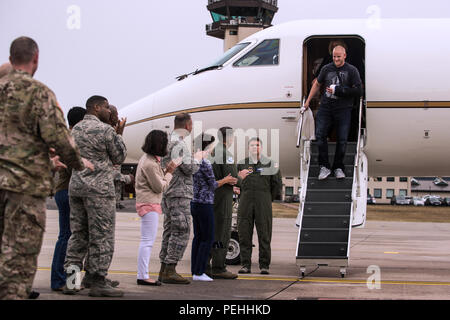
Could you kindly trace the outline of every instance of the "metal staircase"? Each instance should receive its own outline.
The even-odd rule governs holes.
[[[349,258],[351,232],[352,226],[363,226],[365,221],[367,177],[367,159],[362,151],[365,133],[361,128],[361,120],[360,118],[359,136],[357,142],[348,142],[344,161],[346,178],[338,180],[331,175],[326,180],[318,180],[319,170],[317,145],[310,141],[315,137],[306,137],[301,133],[304,119],[299,118],[299,137],[297,145],[300,149],[301,166],[300,170],[301,190],[300,194],[299,213],[296,224],[299,228],[296,257],[297,264],[300,268],[301,273],[303,278],[307,267],[318,267],[322,266],[339,267],[341,276],[345,276]],[[332,164],[337,143],[329,143],[329,156]],[[362,100],[360,106],[360,115],[362,110]]]

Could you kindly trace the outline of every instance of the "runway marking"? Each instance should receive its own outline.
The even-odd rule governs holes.
[[[399,252],[383,252],[386,254],[399,254]]]
[[[367,284],[367,280],[349,279],[304,279],[284,277],[271,277],[263,276],[259,277],[245,276],[238,276],[238,280],[265,281],[275,281],[296,282],[323,283],[354,284]],[[427,286],[450,286],[450,282],[428,281],[408,281],[386,280],[382,280],[379,284],[392,285],[404,285]],[[136,276],[138,272],[126,271],[109,271],[108,274],[127,275],[132,275]],[[39,271],[51,271],[51,268],[38,268]],[[188,274],[179,274],[187,278],[192,278],[192,275]],[[154,276],[158,276],[160,273],[149,273],[149,275]]]

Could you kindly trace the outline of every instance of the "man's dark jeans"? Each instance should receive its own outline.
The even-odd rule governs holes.
[[[64,270],[64,264],[66,253],[68,241],[71,235],[70,224],[70,208],[69,203],[68,190],[60,190],[55,195],[55,200],[58,207],[59,213],[59,235],[55,247],[52,264],[51,271],[51,288],[56,289],[60,288],[66,284],[66,274]]]
[[[335,108],[331,105],[326,104],[322,104],[319,109],[316,116],[316,139],[319,151],[319,166],[324,166],[330,169],[329,157],[328,156],[328,149],[327,136],[333,124],[336,129],[336,149],[333,166],[331,168],[332,171],[338,168],[345,169],[343,161],[345,155],[348,137],[351,125],[351,120],[352,108]]]

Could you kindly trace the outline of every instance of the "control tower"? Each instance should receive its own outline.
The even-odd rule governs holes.
[[[206,25],[206,34],[220,39],[224,39],[224,52],[240,41],[254,33],[271,26],[272,21],[275,14],[278,10],[277,4],[278,0],[208,0],[207,9],[210,11],[213,23]]]

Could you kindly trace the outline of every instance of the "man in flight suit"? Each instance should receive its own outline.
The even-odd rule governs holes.
[[[249,140],[249,157],[238,164],[238,170],[242,170],[246,169],[250,171],[249,176],[242,182],[241,186],[240,199],[238,211],[238,227],[240,250],[240,254],[242,267],[238,273],[251,273],[251,262],[253,230],[255,225],[257,230],[259,247],[259,267],[262,274],[269,274],[269,268],[271,260],[271,248],[270,246],[272,234],[272,201],[278,198],[281,194],[282,181],[278,164],[261,154],[262,144],[259,138],[253,138]]]
[[[211,265],[207,265],[207,274],[216,279],[234,279],[238,276],[230,272],[226,269],[225,263],[231,231],[233,202],[233,185],[225,184],[215,190],[214,207],[214,214],[215,228],[214,233],[215,237],[211,254]],[[238,185],[247,177],[248,171],[244,170],[238,173],[237,167],[233,156],[228,149],[231,147],[234,141],[234,134],[232,128],[228,127],[221,127],[218,133],[219,142],[213,152],[211,160],[213,170],[216,180],[220,180],[231,174],[232,177],[238,178]]]

